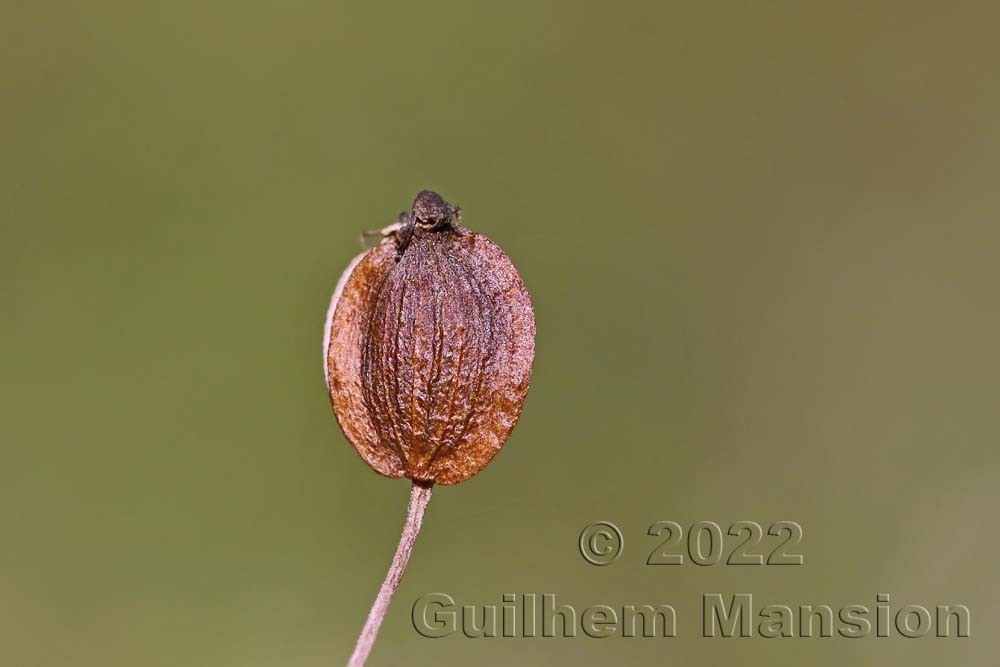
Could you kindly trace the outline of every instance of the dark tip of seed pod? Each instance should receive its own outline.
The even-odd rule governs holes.
[[[423,189],[416,197],[412,206],[413,219],[415,223],[429,230],[437,230],[450,225],[460,210],[451,205],[435,192]]]

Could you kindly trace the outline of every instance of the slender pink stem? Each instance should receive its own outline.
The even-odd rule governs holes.
[[[407,566],[413,546],[420,531],[424,512],[430,498],[432,489],[431,483],[416,482],[412,485],[406,519],[396,551],[384,581],[373,604],[347,667],[360,667],[364,665],[368,657],[393,597]]]

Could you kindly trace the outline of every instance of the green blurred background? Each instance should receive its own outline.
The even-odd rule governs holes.
[[[1000,304],[1000,94],[993,3],[335,2],[116,2],[6,2],[0,14],[0,287],[4,311],[0,442],[0,664],[13,666],[325,666],[345,662],[398,538],[409,485],[374,475],[345,442],[331,413],[322,378],[320,332],[330,292],[358,245],[358,231],[388,224],[420,188],[433,188],[464,209],[466,224],[501,244],[518,267],[535,300],[538,331],[535,373],[521,422],[500,456],[476,479],[436,491],[409,570],[373,654],[371,665],[844,664],[989,665],[999,649],[996,517]],[[422,639],[409,624],[412,601],[427,592],[447,592],[463,604],[499,604],[502,592],[547,592],[576,607],[669,602],[679,610],[678,639]],[[965,603],[972,611],[971,639],[706,639],[699,636],[699,595],[752,591],[758,603],[868,605],[883,591],[895,605]],[[649,523],[795,519],[805,530],[802,568],[647,567]],[[590,567],[576,550],[580,529],[597,518],[615,521],[625,534],[625,552],[611,567]]]

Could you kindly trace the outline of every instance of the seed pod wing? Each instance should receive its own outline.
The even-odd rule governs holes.
[[[362,384],[361,363],[374,294],[385,275],[395,263],[395,248],[392,242],[384,242],[355,258],[340,278],[328,311],[324,339],[324,347],[326,378],[334,412],[341,430],[362,458],[380,474],[397,478],[405,476],[405,464],[399,453],[381,442],[364,399]]]

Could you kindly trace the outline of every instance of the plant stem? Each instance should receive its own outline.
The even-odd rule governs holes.
[[[372,648],[393,596],[405,571],[413,546],[420,531],[424,512],[431,495],[432,483],[413,481],[406,518],[399,543],[385,579],[372,606],[366,622],[357,641],[355,649],[348,663],[348,667],[360,667],[364,665]]]

